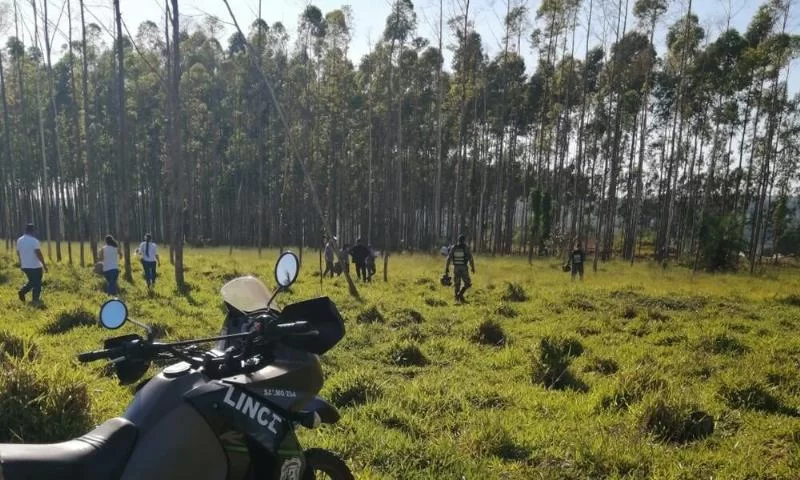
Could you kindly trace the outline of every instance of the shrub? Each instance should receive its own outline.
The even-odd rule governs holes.
[[[384,318],[376,306],[371,306],[371,307],[363,311],[357,315],[357,322],[366,324],[377,323],[384,323]]]
[[[724,333],[722,333],[717,335],[704,337],[698,342],[698,348],[704,351],[716,354],[723,354],[740,355],[748,351],[748,347],[735,337]]]
[[[583,348],[578,340],[568,337],[546,337],[541,340],[537,350],[534,354],[531,363],[531,379],[534,384],[539,384],[551,389],[569,389],[579,391],[588,391],[587,385],[574,376],[569,370],[569,366],[572,360],[583,352]]]
[[[497,346],[502,346],[506,344],[507,339],[502,326],[498,323],[492,320],[487,319],[480,323],[476,332],[472,337],[472,340],[479,344]]]
[[[338,407],[345,407],[361,405],[366,403],[378,397],[382,394],[382,390],[372,377],[366,375],[361,372],[354,372],[335,377],[328,382],[329,393],[328,397],[332,403]]]
[[[739,253],[744,248],[744,241],[741,234],[742,230],[736,215],[705,215],[699,237],[700,260],[702,267],[708,271],[729,271],[738,269]]]
[[[617,381],[611,393],[602,397],[600,401],[600,406],[605,409],[626,410],[634,403],[640,401],[648,392],[660,392],[666,388],[667,383],[659,373],[654,368],[643,365],[632,371],[624,372],[618,376]]]
[[[417,345],[409,341],[405,341],[393,344],[389,352],[390,361],[394,364],[400,366],[423,366],[429,363],[427,359]]]
[[[21,338],[7,331],[0,331],[0,362],[3,362],[5,356],[20,359],[24,358],[26,360],[31,361],[39,357],[40,350],[36,344]]]
[[[98,324],[95,315],[81,308],[60,312],[54,321],[49,324],[43,329],[43,333],[50,334],[61,334],[81,326],[92,326]]]
[[[796,307],[800,307],[800,294],[791,294],[779,300],[783,303],[787,305]]]
[[[516,283],[506,283],[506,289],[502,297],[503,301],[518,302],[522,302],[527,301],[528,297],[522,286]]]
[[[0,377],[0,442],[21,441],[33,443],[63,441],[83,434],[91,428],[92,422],[90,415],[90,399],[86,383],[69,370],[63,369],[45,371],[35,365],[23,362],[13,362]]]
[[[694,405],[682,400],[661,397],[657,397],[652,401],[647,403],[642,410],[639,421],[642,430],[650,433],[660,440],[667,442],[680,443],[686,443],[707,437],[713,434],[715,425],[714,418]]]

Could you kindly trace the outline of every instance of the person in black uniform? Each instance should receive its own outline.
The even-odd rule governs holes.
[[[456,301],[465,301],[464,294],[472,285],[469,273],[468,266],[470,266],[473,274],[475,273],[474,261],[468,246],[466,244],[464,235],[460,235],[458,239],[458,243],[451,248],[447,258],[445,272],[449,276],[449,269],[451,262],[454,267],[454,283],[455,297]],[[462,280],[464,285],[462,289]]]
[[[356,245],[351,248],[349,253],[356,267],[357,277],[364,282],[368,281],[367,260],[370,254],[369,249],[364,244],[363,239],[359,238],[356,243]]]
[[[577,241],[574,248],[570,254],[569,260],[571,265],[571,277],[574,282],[576,275],[579,275],[582,282],[584,274],[584,268],[585,254],[582,249],[581,242]]]

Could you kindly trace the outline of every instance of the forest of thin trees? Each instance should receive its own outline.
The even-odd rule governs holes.
[[[558,255],[579,237],[596,262],[645,255],[678,259],[697,268],[726,268],[740,261],[752,270],[786,238],[800,238],[790,219],[797,187],[800,146],[800,95],[790,95],[790,64],[800,52],[800,38],[789,29],[790,0],[766,0],[742,32],[728,25],[714,36],[703,28],[690,0],[543,0],[534,12],[522,0],[505,0],[501,49],[490,57],[476,28],[471,0],[447,0],[447,10],[459,13],[447,19],[441,4],[436,39],[421,38],[412,0],[394,0],[381,37],[356,64],[348,56],[354,13],[347,6],[326,13],[307,5],[294,33],[264,17],[221,39],[230,19],[206,18],[190,28],[181,25],[178,0],[164,1],[164,17],[128,29],[116,0],[114,24],[103,25],[82,0],[0,2],[0,35],[9,37],[0,50],[0,206],[0,232],[8,248],[27,222],[34,221],[52,259],[84,265],[93,261],[99,236],[109,232],[123,240],[130,275],[130,244],[147,232],[173,247],[179,264],[182,245],[319,246],[328,232],[348,241],[360,236],[381,250],[430,249],[466,232],[475,250],[495,254]],[[525,65],[526,49],[532,49],[536,65]],[[444,65],[444,48],[452,48],[452,63]]]

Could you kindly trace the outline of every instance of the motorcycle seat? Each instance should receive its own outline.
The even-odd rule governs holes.
[[[136,441],[137,427],[127,419],[115,418],[107,421],[92,431],[76,439],[56,444],[0,444],[0,480],[107,480],[120,478]]]

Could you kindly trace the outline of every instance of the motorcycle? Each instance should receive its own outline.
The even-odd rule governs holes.
[[[233,279],[220,289],[228,313],[220,336],[167,343],[156,342],[152,328],[129,317],[126,304],[117,298],[107,301],[100,310],[100,324],[113,331],[129,322],[147,330],[146,338],[134,333],[104,340],[104,349],[78,354],[79,362],[109,360],[122,384],[138,382],[154,361],[171,363],[158,374],[142,383],[124,414],[71,441],[51,445],[21,444],[0,444],[0,480],[107,480],[111,479],[132,480],[309,480],[321,473],[335,480],[349,480],[354,478],[344,461],[329,451],[314,448],[303,450],[297,438],[296,429],[336,423],[340,417],[335,407],[317,396],[324,382],[319,357],[339,342],[345,334],[343,321],[332,300],[324,297],[294,303],[280,310],[272,304],[276,296],[296,282],[300,262],[292,252],[282,253],[275,266],[276,291],[272,294],[262,282],[251,276]],[[201,345],[217,342],[212,348]]]

